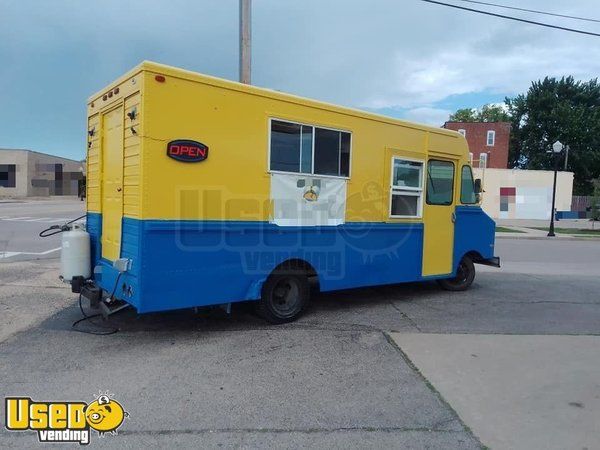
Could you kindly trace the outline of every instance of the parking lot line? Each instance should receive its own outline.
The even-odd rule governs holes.
[[[26,255],[41,256],[49,254],[57,251],[61,249],[61,247],[56,248],[52,249],[42,252],[18,252],[10,251],[0,252],[0,259],[6,259],[14,256],[21,255]]]
[[[41,218],[36,218],[25,220],[23,221],[27,222],[30,222],[45,221],[53,218],[49,217],[43,217]]]

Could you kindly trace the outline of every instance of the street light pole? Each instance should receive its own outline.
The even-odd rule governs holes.
[[[554,226],[555,207],[556,187],[557,183],[558,161],[559,161],[558,156],[561,152],[563,150],[564,146],[560,141],[556,141],[552,147],[552,151],[554,158],[554,172],[553,187],[552,204],[550,224],[549,231],[547,235],[549,237],[555,237]]]
[[[241,83],[251,84],[251,0],[240,0],[239,5],[239,57],[239,79]]]

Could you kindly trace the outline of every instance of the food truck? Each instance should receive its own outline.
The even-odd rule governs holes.
[[[495,223],[479,207],[480,183],[473,179],[465,138],[454,131],[421,125],[145,61],[90,98],[87,105],[87,229],[91,244],[91,275],[85,282],[84,296],[107,309],[127,303],[141,313],[252,301],[265,319],[276,324],[293,320],[305,310],[312,290],[325,291],[436,279],[444,289],[465,290],[474,281],[474,264],[500,265],[494,254]]]

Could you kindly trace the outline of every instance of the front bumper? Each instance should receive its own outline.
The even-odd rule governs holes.
[[[498,257],[490,257],[492,258],[474,260],[474,263],[490,266],[499,268],[501,267],[500,262],[500,258]]]

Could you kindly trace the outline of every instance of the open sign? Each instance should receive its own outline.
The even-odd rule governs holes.
[[[206,160],[208,157],[208,153],[209,149],[206,145],[196,141],[188,140],[175,140],[168,143],[167,148],[167,156],[176,160],[184,162],[198,162]]]

